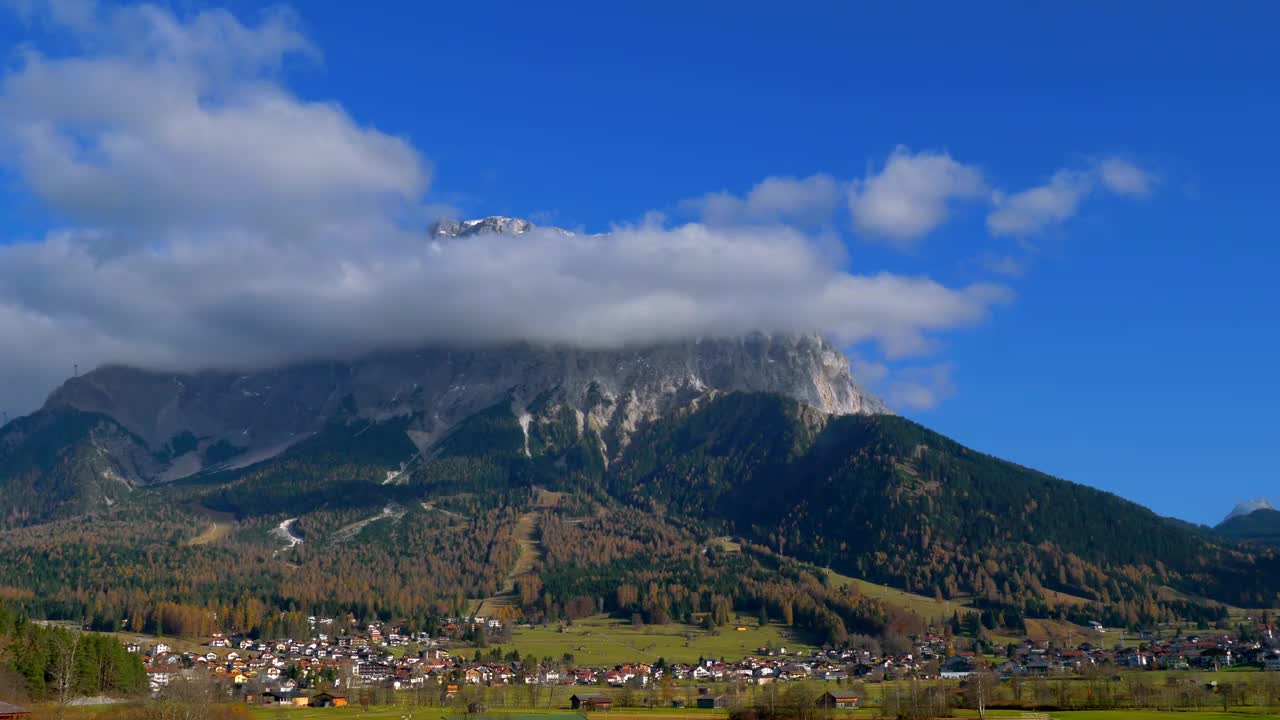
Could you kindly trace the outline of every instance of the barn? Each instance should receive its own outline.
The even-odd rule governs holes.
[[[697,707],[701,709],[720,709],[728,707],[728,697],[724,695],[712,696],[708,695],[698,696],[696,703]]]
[[[855,709],[860,707],[860,698],[855,692],[844,690],[834,690],[823,693],[819,698],[816,706],[828,709]]]
[[[613,701],[609,696],[601,694],[574,694],[570,699],[572,709],[588,711],[606,711],[612,709]]]
[[[344,707],[348,705],[347,697],[325,692],[310,697],[309,704],[312,707],[319,707],[323,708],[334,707]]]

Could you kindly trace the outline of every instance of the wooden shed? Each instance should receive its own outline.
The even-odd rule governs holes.
[[[817,706],[829,709],[855,709],[860,707],[860,697],[854,692],[846,690],[834,690],[823,693],[817,700]]]
[[[337,707],[344,707],[348,705],[348,701],[346,697],[325,692],[321,692],[311,697],[309,703],[309,707],[318,707],[322,708]]]
[[[587,711],[606,711],[612,709],[613,701],[609,696],[601,694],[574,694],[570,699],[572,709]]]

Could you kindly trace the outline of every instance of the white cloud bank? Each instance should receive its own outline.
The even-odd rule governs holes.
[[[847,198],[855,228],[861,233],[882,239],[901,248],[911,248],[926,235],[947,221],[952,203],[957,200],[984,197],[988,192],[982,175],[975,167],[959,163],[945,153],[922,152],[913,153],[903,146],[892,152],[882,170],[852,184]]]
[[[997,285],[946,287],[925,277],[851,274],[826,237],[777,223],[807,227],[839,198],[835,182],[824,176],[764,183],[741,202],[721,202],[717,221],[670,227],[657,223],[620,227],[607,236],[567,236],[549,231],[431,241],[423,226],[428,164],[409,143],[356,123],[338,104],[304,101],[285,88],[277,72],[289,55],[316,56],[289,14],[274,13],[251,27],[216,9],[184,18],[150,6],[68,13],[48,5],[30,10],[31,22],[56,22],[81,45],[74,55],[51,57],[30,51],[0,84],[0,155],[27,193],[59,214],[65,229],[39,239],[0,246],[0,406],[12,412],[31,410],[76,362],[84,369],[108,361],[169,368],[250,366],[424,343],[523,340],[607,346],[683,337],[735,334],[757,329],[822,332],[843,343],[874,342],[892,357],[927,350],[932,334],[981,322],[1009,293]],[[870,181],[857,192],[867,208],[891,204],[895,192],[937,217],[948,196],[971,191],[967,170],[953,168],[943,189],[912,179],[921,159],[893,156],[887,185]],[[890,228],[897,211],[880,206],[869,221]],[[925,156],[924,166],[949,163],[943,156]]]

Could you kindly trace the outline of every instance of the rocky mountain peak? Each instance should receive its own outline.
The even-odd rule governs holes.
[[[447,238],[468,237],[488,233],[518,235],[528,232],[536,227],[533,223],[527,220],[502,216],[492,216],[484,218],[466,220],[442,219],[436,222],[430,229],[430,235],[435,238]]]
[[[143,482],[174,479],[198,472],[213,462],[247,463],[266,459],[336,422],[402,420],[413,443],[426,452],[458,423],[478,412],[503,404],[526,425],[568,413],[577,419],[578,432],[595,436],[606,459],[617,456],[642,425],[691,406],[708,397],[729,392],[762,392],[786,396],[825,415],[884,414],[888,408],[854,382],[846,356],[819,336],[756,333],[744,337],[675,341],[628,348],[590,349],[522,343],[482,348],[434,346],[343,361],[318,362],[246,372],[215,371],[168,373],[109,366],[70,380],[50,397],[45,409],[69,408],[110,418],[144,443],[148,451],[165,456],[164,466],[132,480]]]

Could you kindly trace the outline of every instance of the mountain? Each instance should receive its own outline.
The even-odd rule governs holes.
[[[471,600],[503,595],[501,605],[540,619],[574,617],[589,608],[670,620],[715,608],[788,616],[835,643],[848,631],[873,634],[921,627],[922,619],[849,592],[833,578],[849,576],[967,605],[988,627],[1016,630],[1032,616],[1142,628],[1161,622],[1226,620],[1227,604],[1255,608],[1280,605],[1280,551],[1238,541],[1268,538],[1266,509],[1232,518],[1214,532],[1158,516],[1133,502],[974,451],[893,413],[853,381],[846,357],[819,336],[757,334],[608,349],[513,344],[483,347],[434,346],[250,371],[168,372],[113,366],[70,379],[34,414],[0,427],[0,587],[30,592],[29,612],[75,617],[148,618],[177,602],[188,619],[252,598],[252,609],[230,617],[270,617],[260,609],[410,617],[461,613]],[[532,226],[509,217],[437,225],[432,236],[450,242],[489,232],[521,234]],[[110,588],[119,576],[131,578],[129,595],[66,589]]]
[[[1275,509],[1270,500],[1263,498],[1259,498],[1242,502],[1236,505],[1228,515],[1224,519],[1224,523],[1238,517],[1248,515],[1258,510],[1266,509],[1271,510]]]
[[[70,380],[51,395],[45,410],[69,409],[108,416],[143,440],[153,452],[185,447],[187,435],[196,437],[197,447],[178,454],[162,473],[139,478],[144,481],[175,479],[202,469],[211,446],[226,446],[224,454],[249,455],[260,461],[335,420],[413,417],[409,432],[424,449],[456,422],[510,395],[516,416],[524,414],[522,406],[548,396],[570,408],[607,442],[606,452],[613,455],[637,425],[714,391],[764,391],[787,395],[829,414],[886,412],[884,405],[854,384],[844,355],[818,337],[756,335],[741,339],[692,341],[618,350],[593,350],[525,345],[479,348],[428,347],[345,362],[314,363],[254,372],[161,373],[111,366]]]
[[[500,216],[491,216],[486,218],[467,220],[444,219],[433,224],[429,231],[429,235],[434,238],[449,238],[468,237],[488,233],[493,233],[513,235],[520,235],[535,228],[534,224],[527,220]],[[558,232],[567,233],[566,231],[555,228]]]
[[[512,410],[509,396],[459,421],[412,464],[411,416],[336,420],[266,461],[124,491],[110,505],[92,501],[104,486],[91,467],[64,475],[67,484],[86,483],[82,496],[64,494],[58,511],[0,532],[0,585],[33,592],[30,612],[109,618],[150,617],[150,603],[181,603],[188,617],[250,598],[271,607],[407,617],[460,612],[466,599],[490,596],[515,583],[505,602],[534,618],[573,617],[585,605],[661,622],[723,603],[742,612],[790,613],[825,639],[922,629],[923,619],[875,600],[839,591],[829,571],[965,604],[989,626],[1016,632],[1026,618],[1051,618],[1139,628],[1161,622],[1225,620],[1226,606],[1274,607],[1280,599],[1280,552],[1236,545],[1105,492],[1055,478],[974,451],[903,418],[887,414],[831,414],[777,393],[715,392],[640,425],[610,463],[599,453],[598,438],[555,401],[529,403],[527,424]],[[77,467],[86,458],[102,457],[92,443],[111,437],[132,447],[142,441],[103,417],[73,412],[49,426],[32,425],[40,414],[18,422],[24,429],[21,457],[31,466]],[[127,606],[66,594],[66,588],[110,587],[120,572],[131,579]],[[527,526],[539,552],[521,565],[517,528]],[[278,530],[286,519],[303,544],[288,543]],[[636,582],[651,594],[632,596]]]
[[[716,400],[649,426],[610,474],[611,491],[630,502],[660,512],[696,517],[784,553],[851,575],[926,594],[974,594],[993,604],[1014,605],[1046,589],[1109,604],[1142,597],[1141,583],[1130,583],[1130,574],[1139,568],[1154,569],[1161,583],[1234,603],[1273,602],[1276,583],[1253,577],[1253,559],[1203,534],[1109,493],[1059,479],[972,450],[904,418],[888,415],[826,416],[777,396],[738,394]]]
[[[17,419],[0,429],[0,526],[32,522],[57,514],[73,514],[99,507],[110,507],[127,496],[134,487],[133,478],[154,470],[159,463],[145,448],[140,440],[108,417],[61,408],[53,408],[28,417]]]
[[[240,469],[269,459],[333,425],[400,420],[417,453],[429,453],[457,423],[502,401],[527,435],[528,428],[571,414],[579,435],[590,435],[605,463],[617,458],[637,427],[719,392],[775,392],[829,414],[886,413],[888,408],[853,382],[847,358],[819,336],[754,334],[738,338],[707,338],[611,349],[594,349],[513,343],[487,346],[432,346],[256,370],[154,371],[121,366],[107,366],[69,380],[56,390],[28,425],[82,428],[79,436],[63,438],[68,447],[86,444],[98,449],[127,487],[173,481],[213,469]],[[484,233],[522,234],[535,227],[527,221],[504,216],[436,223],[430,237],[461,242]],[[8,447],[14,463],[21,463],[27,431],[17,424],[0,430],[0,447]],[[36,461],[23,470],[24,476],[39,477],[43,465]],[[99,421],[113,426],[111,442]],[[98,427],[94,439],[83,428]]]
[[[1262,504],[1257,504],[1246,513],[1232,512],[1224,521],[1214,528],[1214,532],[1222,537],[1262,544],[1280,546],[1280,512],[1264,500]]]
[[[846,357],[819,336],[754,334],[745,337],[696,339],[613,349],[591,349],[518,343],[487,346],[432,346],[256,370],[157,371],[110,365],[64,382],[35,415],[0,428],[0,499],[20,499],[7,523],[27,522],[114,503],[122,491],[218,471],[236,471],[267,461],[304,442],[313,447],[346,427],[395,422],[405,441],[400,464],[441,452],[440,443],[464,420],[501,404],[525,437],[570,420],[574,435],[606,464],[617,459],[638,427],[718,393],[743,391],[777,393],[829,414],[884,413],[888,408],[854,383]],[[526,220],[492,217],[466,221],[441,221],[432,228],[431,237],[459,242],[484,233],[523,234],[534,227]]]

